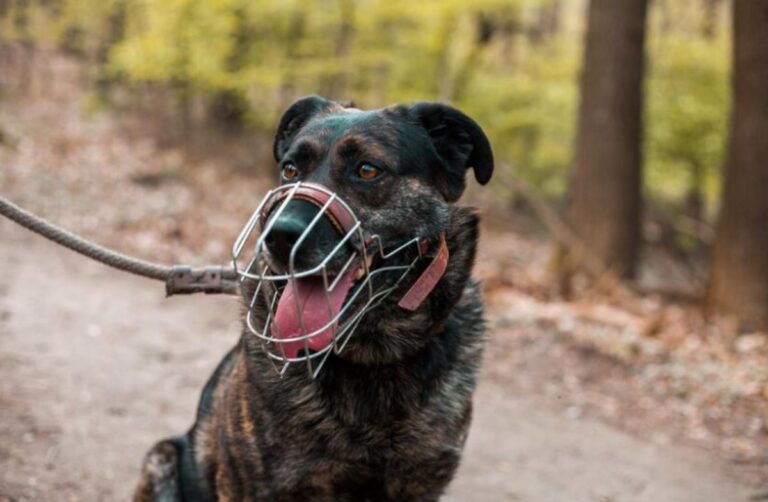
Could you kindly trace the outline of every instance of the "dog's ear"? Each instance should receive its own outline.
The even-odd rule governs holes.
[[[435,149],[445,168],[448,176],[444,195],[448,201],[453,202],[460,197],[466,186],[465,177],[466,169],[473,168],[477,181],[485,185],[491,178],[494,167],[493,154],[489,140],[479,125],[472,119],[457,109],[445,104],[429,102],[418,102],[409,107],[410,114],[428,133]]]
[[[280,161],[296,133],[314,116],[324,111],[329,110],[338,105],[335,103],[318,96],[309,96],[300,99],[290,106],[283,115],[279,123],[273,146],[273,153],[276,161]]]

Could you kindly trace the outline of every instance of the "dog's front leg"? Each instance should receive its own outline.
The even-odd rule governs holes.
[[[159,442],[149,451],[144,460],[141,476],[134,497],[134,502],[177,502],[181,501],[179,482],[179,454],[177,449],[171,441],[165,440]]]

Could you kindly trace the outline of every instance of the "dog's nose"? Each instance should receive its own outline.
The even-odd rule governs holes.
[[[308,227],[303,221],[288,217],[280,217],[275,223],[271,230],[266,237],[265,243],[271,254],[283,263],[287,265],[292,250],[301,236]]]
[[[291,254],[295,249],[293,266],[298,270],[308,269],[318,265],[322,258],[338,243],[340,236],[327,217],[318,217],[319,207],[309,202],[301,200],[295,200],[289,202],[285,208],[275,219],[265,236],[264,242],[273,259],[287,268],[289,267]]]

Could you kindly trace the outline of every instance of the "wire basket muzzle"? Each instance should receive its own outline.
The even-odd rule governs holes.
[[[386,252],[379,237],[366,231],[351,207],[335,193],[318,184],[300,182],[279,187],[268,192],[241,231],[232,248],[233,264],[240,281],[247,307],[246,320],[248,331],[259,339],[268,358],[275,363],[276,370],[283,374],[291,363],[305,363],[312,378],[316,376],[331,354],[343,351],[365,315],[395,290],[422,255],[418,237],[409,239]],[[285,270],[279,269],[271,258],[267,244],[270,234],[290,203],[297,200],[312,203],[319,209],[292,245]],[[316,264],[302,269],[296,266],[299,252],[312,247],[312,232],[325,219],[331,223],[338,233],[339,238]],[[251,249],[254,253],[248,258],[246,251]]]

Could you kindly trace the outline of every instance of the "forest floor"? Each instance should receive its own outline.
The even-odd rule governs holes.
[[[511,213],[508,218],[487,218],[475,274],[485,282],[490,335],[466,457],[448,496],[451,500],[718,501],[768,500],[768,341],[763,333],[736,332],[726,319],[704,319],[694,305],[671,302],[658,294],[640,294],[617,284],[580,288],[568,302],[558,296],[549,273],[550,240],[528,218]],[[236,341],[239,329],[236,303],[222,297],[163,298],[162,286],[110,271],[1,221],[0,226],[0,440],[0,495],[32,500],[126,500],[145,450],[157,439],[186,429],[200,389],[221,355]],[[231,241],[270,183],[241,145],[210,141],[192,150],[161,146],[139,121],[88,108],[76,68],[58,60],[50,69],[55,78],[42,78],[23,95],[0,98],[0,194],[87,237],[156,262],[226,263]],[[643,272],[644,284],[696,284],[686,267],[659,253],[646,253]]]

